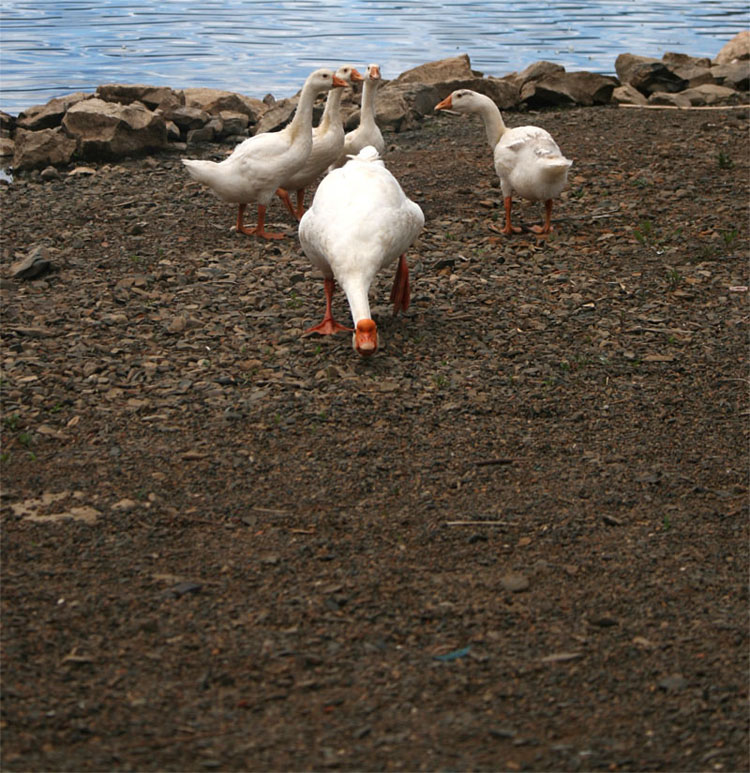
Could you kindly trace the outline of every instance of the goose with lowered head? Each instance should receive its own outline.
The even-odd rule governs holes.
[[[379,65],[371,63],[366,69],[362,91],[359,126],[345,135],[344,144],[337,161],[333,163],[331,168],[339,167],[346,163],[348,158],[358,154],[364,147],[373,146],[381,157],[385,151],[385,143],[375,118],[376,113],[375,109],[376,93],[382,81]]]
[[[462,113],[477,113],[483,119],[489,145],[493,148],[495,169],[500,180],[505,210],[505,225],[501,233],[510,234],[522,230],[511,225],[512,193],[533,201],[543,201],[545,205],[545,220],[543,226],[532,226],[531,231],[544,235],[551,231],[551,215],[553,200],[558,197],[566,184],[568,171],[573,162],[563,156],[552,136],[544,129],[531,125],[512,128],[506,127],[499,109],[491,98],[468,89],[458,89],[436,105],[435,110],[450,109]]]
[[[328,95],[325,108],[319,124],[312,131],[312,150],[306,162],[281,182],[277,194],[289,211],[298,221],[304,213],[304,203],[305,189],[315,181],[339,157],[344,145],[345,134],[341,118],[340,107],[343,89],[332,89]],[[336,71],[335,76],[348,84],[364,80],[362,76],[353,65],[344,65]],[[296,209],[289,196],[291,192],[296,192]]]
[[[265,231],[266,209],[279,185],[290,173],[305,163],[312,150],[312,113],[314,100],[318,94],[346,84],[329,69],[318,69],[309,75],[301,91],[295,115],[290,124],[283,131],[257,134],[240,143],[229,157],[218,163],[209,160],[183,159],[183,163],[192,177],[210,188],[223,201],[239,204],[236,231],[269,239],[283,238],[283,234]],[[247,229],[243,223],[244,212],[248,204],[257,201],[258,213],[257,226]]]
[[[312,204],[300,222],[299,236],[304,252],[323,275],[327,309],[322,321],[305,332],[325,335],[351,329],[337,322],[332,316],[332,295],[337,281],[346,295],[355,327],[353,333],[353,347],[362,356],[372,355],[378,347],[377,325],[370,315],[369,288],[379,270],[397,261],[397,268],[391,292],[394,314],[408,308],[410,299],[409,276],[405,254],[424,226],[424,216],[420,207],[406,196],[397,180],[386,168],[375,148],[369,145],[342,167],[329,173],[318,186]]]

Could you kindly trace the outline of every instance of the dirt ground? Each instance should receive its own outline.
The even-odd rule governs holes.
[[[391,271],[371,291],[382,349],[368,361],[353,352],[349,335],[300,338],[325,310],[322,283],[301,251],[293,224],[279,202],[270,208],[271,225],[289,233],[281,243],[261,243],[231,230],[236,213],[186,176],[177,153],[100,165],[42,183],[38,175],[1,188],[2,224],[2,769],[8,771],[597,770],[742,771],[748,769],[748,348],[748,112],[640,110],[606,107],[505,115],[510,126],[533,122],[549,129],[573,164],[568,189],[553,210],[554,234],[501,236],[502,201],[482,128],[476,118],[440,114],[413,132],[388,136],[387,164],[427,215],[424,231],[409,253],[413,306],[394,319],[388,304]],[[9,266],[38,244],[54,270],[34,280],[10,281]],[[528,226],[541,221],[543,207],[516,201],[513,219]],[[214,144],[191,154],[220,159],[228,149]],[[339,292],[334,311],[345,322],[349,311]]]

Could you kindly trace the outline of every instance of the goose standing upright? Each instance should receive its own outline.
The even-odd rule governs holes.
[[[349,156],[356,156],[364,147],[373,146],[381,157],[385,150],[385,143],[381,132],[375,120],[375,104],[377,91],[382,80],[379,66],[371,63],[366,69],[362,92],[359,126],[345,135],[344,146],[336,162],[332,164],[331,169],[339,167],[345,164]]]
[[[408,308],[410,299],[409,278],[405,252],[424,226],[424,216],[420,207],[406,196],[395,177],[386,169],[375,148],[368,146],[341,168],[330,172],[319,185],[310,208],[304,215],[299,225],[299,236],[304,252],[323,275],[326,300],[326,310],[323,321],[305,332],[325,335],[351,329],[337,322],[332,316],[332,299],[335,283],[339,283],[346,294],[354,324],[353,347],[364,357],[373,354],[378,347],[377,326],[371,317],[368,294],[371,283],[380,269],[396,261],[398,265],[391,293],[395,313]]]
[[[502,233],[509,234],[522,230],[511,225],[512,193],[516,193],[522,197],[534,201],[545,201],[545,220],[543,226],[532,226],[531,231],[544,235],[551,231],[552,200],[558,196],[566,184],[568,171],[573,162],[564,157],[551,135],[544,129],[532,125],[513,128],[506,127],[498,107],[489,97],[467,89],[458,89],[439,103],[434,109],[451,109],[461,113],[478,113],[483,120],[488,140],[494,151],[494,165],[499,178],[504,199],[505,223]]]
[[[276,193],[296,219],[300,220],[304,212],[304,203],[305,189],[317,179],[340,155],[344,145],[345,134],[341,118],[340,107],[343,91],[339,89],[332,89],[328,95],[320,124],[312,130],[312,150],[306,162],[282,181]],[[335,72],[336,77],[348,84],[364,80],[362,76],[352,65],[344,65]],[[296,210],[289,196],[289,192],[296,192]]]
[[[283,234],[264,231],[266,209],[280,183],[294,170],[300,167],[309,156],[312,148],[312,112],[314,100],[318,93],[347,85],[327,69],[318,69],[309,75],[302,89],[294,118],[283,131],[257,134],[240,143],[228,158],[218,163],[208,160],[183,159],[183,163],[192,177],[210,188],[221,200],[239,204],[236,231],[269,239],[283,238]],[[243,223],[243,216],[247,203],[258,202],[258,220],[255,228],[247,229]]]

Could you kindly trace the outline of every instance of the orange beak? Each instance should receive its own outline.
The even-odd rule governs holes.
[[[381,77],[379,66],[374,65],[368,68],[368,73],[371,79],[375,80],[379,80]]]
[[[359,82],[364,81],[364,77],[355,69],[352,69],[351,76],[351,81],[354,82]]]
[[[376,323],[371,319],[362,319],[357,323],[354,338],[354,346],[358,353],[364,357],[368,357],[375,353],[377,349],[377,330]]]
[[[338,78],[335,74],[333,77],[333,87],[346,87],[347,83],[340,78]]]
[[[452,95],[450,95],[444,99],[435,106],[434,110],[448,109],[452,109]]]

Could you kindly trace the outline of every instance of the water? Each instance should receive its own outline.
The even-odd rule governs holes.
[[[143,83],[180,88],[202,86],[226,89],[260,98],[269,92],[280,98],[296,92],[312,68],[350,62],[359,65],[378,62],[386,79],[421,63],[466,52],[470,55],[473,67],[487,74],[503,75],[543,58],[557,62],[569,69],[613,74],[616,55],[626,52],[658,57],[668,50],[713,57],[725,42],[750,24],[747,0],[601,0],[592,3],[581,0],[511,0],[507,2],[403,0],[143,0],[0,0],[0,109],[15,115],[25,108],[74,91],[93,92],[102,82]]]

